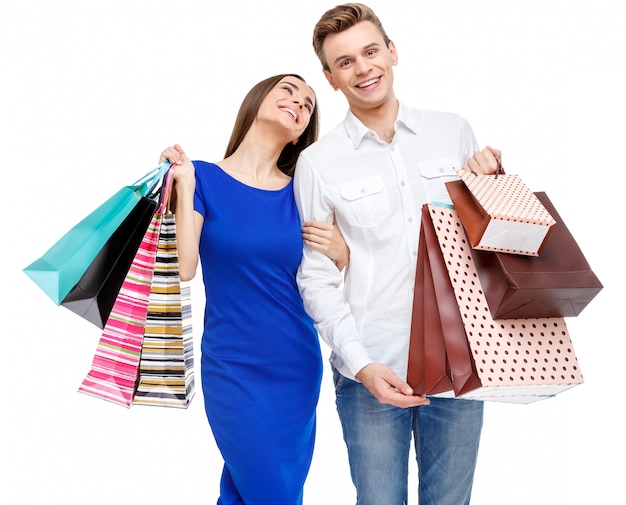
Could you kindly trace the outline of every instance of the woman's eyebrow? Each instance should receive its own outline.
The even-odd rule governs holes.
[[[289,81],[284,81],[284,83],[292,87],[293,88],[297,91],[299,91],[300,88],[295,84]],[[312,105],[314,105],[312,99],[308,96],[305,97],[305,98],[307,102],[308,102]]]

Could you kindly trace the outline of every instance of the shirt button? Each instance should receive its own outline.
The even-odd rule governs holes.
[[[409,217],[408,220],[409,223],[412,223],[413,222],[413,218],[411,217]]]
[[[401,181],[400,184],[401,186],[405,186],[405,181]]]
[[[445,169],[444,167],[440,167],[439,170],[440,173],[443,173]]]
[[[417,255],[417,251],[413,251],[412,254],[415,258]]]

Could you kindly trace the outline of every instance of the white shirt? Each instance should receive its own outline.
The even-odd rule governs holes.
[[[390,145],[384,142],[349,111],[344,121],[301,154],[295,171],[294,192],[302,221],[319,220],[331,223],[334,215],[350,250],[350,259],[344,277],[326,255],[305,246],[297,280],[306,310],[314,320],[320,336],[332,348],[331,363],[344,376],[355,379],[355,374],[370,362],[388,364],[402,379],[406,378],[413,295],[422,204],[429,202],[451,203],[443,182],[458,179],[453,167],[461,167],[479,149],[469,124],[457,114],[419,110],[400,105],[395,125],[395,136]]]

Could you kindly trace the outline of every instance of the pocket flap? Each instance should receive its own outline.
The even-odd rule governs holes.
[[[459,168],[463,165],[459,165],[458,159],[454,158],[438,158],[436,159],[432,159],[419,162],[418,166],[421,174],[424,178],[431,179],[445,176],[446,177],[452,176],[458,178],[455,167]]]
[[[369,177],[363,178],[353,181],[351,181],[340,186],[340,192],[343,198],[349,201],[352,201],[382,192],[384,188],[384,181],[381,175],[375,175]]]

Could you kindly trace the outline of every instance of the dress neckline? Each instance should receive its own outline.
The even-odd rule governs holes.
[[[236,178],[227,172],[220,166],[216,163],[210,163],[218,169],[220,173],[224,175],[226,178],[243,187],[252,190],[272,194],[276,194],[281,193],[291,187],[293,182],[293,178],[290,178],[288,182],[283,187],[276,189],[269,189],[261,188],[249,185]]]

